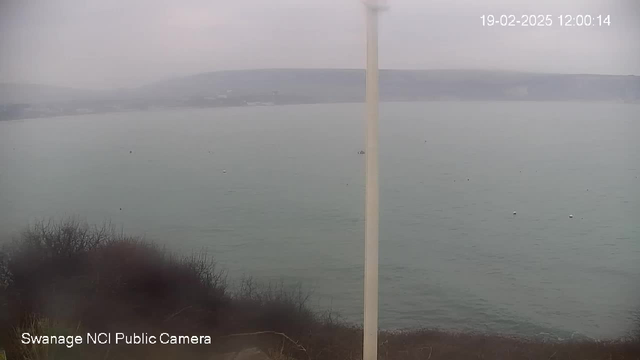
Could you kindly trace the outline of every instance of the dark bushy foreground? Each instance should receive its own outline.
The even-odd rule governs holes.
[[[118,233],[108,225],[97,227],[72,219],[60,223],[40,222],[27,228],[19,239],[0,252],[0,345],[5,348],[9,359],[215,359],[216,355],[249,346],[261,347],[276,359],[353,360],[361,358],[362,334],[361,328],[338,321],[330,314],[314,314],[305,305],[307,298],[299,289],[288,289],[283,286],[259,286],[247,279],[234,291],[229,290],[224,272],[216,270],[212,261],[205,256],[177,257],[150,243]],[[418,330],[399,332],[381,332],[380,337],[380,359],[612,359],[640,359],[640,343],[631,339],[611,342],[582,341],[557,343],[477,334],[456,334],[433,330]],[[25,346],[19,343],[20,332],[48,335],[68,335],[92,332],[143,332],[157,334],[165,331],[177,335],[211,335],[213,345],[184,346],[97,346],[83,345],[68,349],[62,346]]]

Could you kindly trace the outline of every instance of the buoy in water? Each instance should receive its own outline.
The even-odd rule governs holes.
[[[516,211],[513,211],[513,215],[516,215],[517,214]]]
[[[223,174],[224,173],[228,172],[225,170],[227,169],[223,170]]]
[[[133,151],[130,151],[130,155],[132,152]]]
[[[573,215],[569,215],[569,218],[573,218]]]

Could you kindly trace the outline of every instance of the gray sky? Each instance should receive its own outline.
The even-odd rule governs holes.
[[[364,63],[364,13],[360,0],[10,0],[0,0],[0,82],[25,82],[78,87],[101,88],[135,86],[171,77],[218,70],[261,68],[362,68]],[[390,10],[382,14],[380,29],[380,64],[381,68],[416,69],[470,68],[572,73],[629,74],[640,75],[640,0],[389,0]],[[483,27],[480,17],[484,14],[551,14],[555,24],[550,28],[533,27]],[[611,15],[611,27],[559,27],[557,17],[561,14]]]

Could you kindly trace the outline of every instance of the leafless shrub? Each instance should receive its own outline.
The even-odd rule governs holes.
[[[76,218],[72,217],[58,222],[51,220],[47,221],[41,220],[36,222],[25,229],[19,242],[20,251],[32,251],[43,257],[69,257],[89,251],[108,241],[118,240],[122,237],[115,231],[115,227],[109,223],[105,223],[99,226],[91,226],[87,223]]]
[[[247,343],[271,336],[263,345],[283,359],[350,360],[360,359],[362,355],[362,328],[345,322],[331,312],[313,313],[307,305],[309,296],[300,285],[286,286],[282,283],[261,284],[246,277],[235,291],[228,290],[225,272],[219,270],[208,255],[176,256],[150,242],[125,236],[108,225],[94,227],[73,218],[60,223],[40,222],[29,227],[15,244],[0,251],[0,340],[15,336],[16,329],[62,333],[62,328],[58,324],[81,324],[83,331],[132,331],[196,334],[210,334],[220,342],[239,341],[238,346],[256,345]],[[409,331],[382,331],[379,336],[379,360],[536,359],[555,360],[574,359],[593,360],[640,359],[640,340],[555,342],[467,333],[454,333],[436,330],[413,330]],[[112,358],[193,358],[193,348],[161,348],[125,347],[106,353]],[[3,343],[10,358],[25,358],[16,341]],[[93,355],[83,358],[105,358],[103,347],[86,349]],[[34,349],[39,357],[45,349]],[[46,324],[32,319],[47,319]]]
[[[127,326],[133,329],[169,327],[185,331],[200,331],[205,328],[216,327],[223,309],[228,306],[229,297],[226,291],[226,273],[217,270],[213,261],[207,255],[195,255],[188,257],[174,256],[164,249],[142,239],[124,236],[108,224],[101,226],[91,226],[76,219],[68,219],[58,223],[40,221],[27,228],[19,239],[0,253],[0,322],[0,337],[9,334],[12,328],[27,326],[33,317],[50,319],[67,323],[81,322],[85,328],[101,331]]]
[[[9,284],[10,278],[10,273],[8,267],[8,254],[6,249],[2,249],[1,251],[0,249],[0,291],[5,290]]]
[[[314,314],[305,306],[311,294],[304,292],[300,284],[288,287],[283,283],[274,283],[260,284],[251,278],[243,278],[239,287],[232,295],[234,318],[229,320],[230,331],[237,332],[264,331],[268,330],[290,334],[303,334],[309,331],[309,327],[314,323]]]

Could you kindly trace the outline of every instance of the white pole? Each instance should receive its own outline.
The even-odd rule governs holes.
[[[378,115],[379,92],[378,84],[379,80],[378,67],[378,13],[380,9],[376,1],[365,2],[366,8],[367,49],[366,88],[366,113],[367,117],[366,144],[366,187],[365,210],[365,250],[364,303],[364,323],[363,360],[377,360],[378,312],[378,262],[379,208],[379,195],[378,138]]]

